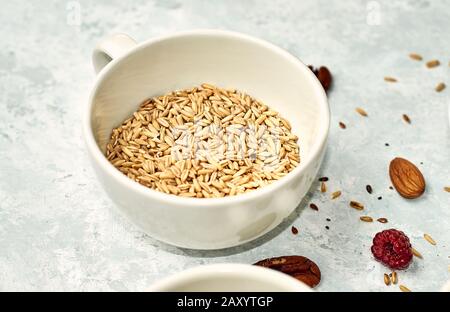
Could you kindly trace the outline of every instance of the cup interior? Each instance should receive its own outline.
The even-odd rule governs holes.
[[[264,41],[233,33],[212,31],[186,33],[148,41],[138,46],[124,57],[115,60],[102,71],[93,94],[90,115],[90,124],[98,147],[104,152],[113,128],[117,127],[133,113],[144,100],[176,90],[194,87],[204,83],[214,84],[220,87],[240,90],[261,101],[278,112],[292,124],[292,132],[300,137],[299,143],[302,162],[307,158],[314,144],[324,140],[328,129],[329,117],[325,94],[318,81],[308,68],[287,52]]]

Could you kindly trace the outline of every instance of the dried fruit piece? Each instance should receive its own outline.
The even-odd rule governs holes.
[[[362,116],[366,117],[368,116],[367,112],[363,109],[359,107],[358,107],[355,109],[357,113],[358,113]]]
[[[388,274],[385,273],[384,276],[384,283],[387,285],[385,286],[389,286],[391,282],[391,280]]]
[[[420,171],[414,164],[407,160],[403,158],[396,158],[390,162],[389,172],[390,178],[395,188],[399,194],[405,198],[412,199],[419,197],[424,193],[426,185],[423,175]]]
[[[411,124],[411,120],[409,116],[405,114],[403,114],[402,117],[405,122],[409,124]]]
[[[332,81],[332,77],[331,73],[327,67],[323,66],[319,67],[319,69],[314,68],[312,65],[308,65],[309,69],[314,73],[320,82],[326,92],[328,92],[329,88],[331,87]]]
[[[321,273],[319,268],[314,262],[307,258],[302,256],[286,256],[282,257],[279,257],[267,259],[255,263],[255,265],[264,267],[272,269],[289,275],[295,278],[311,287],[315,287],[320,283],[321,277]]]
[[[377,221],[384,224],[387,223],[388,223],[388,219],[384,218],[378,218]]]
[[[412,260],[413,255],[411,249],[411,245],[408,237],[403,232],[393,229],[385,230],[376,234],[373,240],[373,244],[371,250],[376,260],[393,269],[405,269],[408,267]]]
[[[427,67],[429,68],[433,68],[439,66],[440,64],[439,60],[430,60],[432,61],[428,61],[426,64]]]
[[[392,77],[384,77],[384,80],[387,82],[397,82],[397,79]]]
[[[400,290],[403,292],[411,292],[411,290],[405,286],[403,285],[399,285]]]
[[[450,193],[450,187],[444,187],[444,191],[445,191]]]
[[[364,206],[360,203],[355,201],[351,201],[350,203],[350,207],[351,207],[358,210],[363,210],[364,208]]]
[[[341,129],[346,129],[346,127],[345,123],[341,122],[339,122],[339,125]]]
[[[371,186],[372,185],[366,185],[366,189],[369,194],[372,194],[373,190]]]
[[[331,195],[331,198],[334,199],[335,199],[341,196],[342,192],[340,191],[335,191],[337,192],[333,192]]]
[[[424,58],[420,55],[416,53],[410,53],[409,56],[411,59],[418,61],[422,61],[423,59]]]
[[[292,234],[297,235],[298,233],[298,229],[294,226],[293,225],[291,229],[292,233]]]
[[[422,255],[418,252],[415,248],[411,247],[411,251],[415,257],[416,256],[418,258],[423,259]]]
[[[310,207],[311,209],[317,211],[319,210],[318,206],[316,204],[312,203],[311,202]]]
[[[435,245],[436,245],[436,243],[433,238],[429,235],[428,234],[424,234],[425,241],[426,239],[430,244]]]
[[[435,91],[440,92],[445,89],[446,85],[445,84],[441,82],[442,83],[440,83],[435,87]]]
[[[369,216],[361,216],[360,219],[361,221],[366,222],[373,222],[373,218]]]
[[[327,67],[323,66],[321,66],[318,71],[318,72],[317,76],[322,85],[326,92],[328,92],[329,88],[331,87],[332,81],[332,76],[330,72]]]
[[[318,181],[322,182],[326,182],[330,179],[327,177],[322,177],[318,179],[320,180]]]

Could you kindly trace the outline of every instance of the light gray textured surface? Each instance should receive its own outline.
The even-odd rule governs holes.
[[[450,184],[450,140],[448,118],[449,88],[437,94],[433,87],[442,80],[449,86],[450,6],[446,0],[354,1],[235,1],[13,1],[2,0],[0,16],[2,38],[0,48],[0,290],[25,290],[134,291],[144,289],[155,280],[187,268],[202,264],[224,262],[252,263],[267,257],[295,254],[311,257],[320,266],[323,276],[319,291],[398,291],[397,287],[384,287],[382,274],[389,271],[373,260],[369,249],[373,235],[379,230],[394,227],[405,231],[424,258],[413,263],[409,269],[399,275],[401,283],[416,291],[437,291],[450,276],[450,194],[443,191],[443,187]],[[81,113],[94,78],[89,55],[97,41],[107,34],[123,31],[140,41],[153,36],[193,28],[217,28],[239,31],[268,40],[286,49],[307,63],[327,65],[335,75],[335,87],[330,94],[332,121],[328,153],[320,174],[330,176],[329,191],[343,189],[343,196],[335,201],[317,191],[318,183],[296,212],[287,222],[265,237],[245,246],[224,251],[204,252],[179,249],[159,243],[141,232],[118,214],[98,183],[88,162],[81,132]],[[389,190],[388,163],[394,156],[403,156],[415,162],[422,169],[428,184],[426,195],[415,201],[404,200],[394,191]],[[350,199],[365,203],[368,216],[389,218],[389,224],[367,224],[359,221],[360,214],[346,205]],[[438,58],[443,65],[435,69],[426,69],[423,63],[411,61],[407,56],[409,52],[418,52],[427,59]],[[364,107],[370,115],[365,120],[353,111],[356,106]],[[438,242],[436,247],[430,245],[421,236],[427,232]],[[398,77],[399,84],[387,84],[382,79],[387,75]],[[319,213],[306,208],[311,200],[319,205]],[[80,26],[75,25],[77,3],[81,7]],[[412,125],[407,125],[400,118],[404,112],[412,118]],[[364,186],[370,182],[376,194],[368,195]],[[296,237],[290,231],[291,223],[300,230]],[[342,119],[348,126],[342,131],[337,124]]]

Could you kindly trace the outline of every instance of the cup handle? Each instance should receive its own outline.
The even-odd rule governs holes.
[[[126,34],[114,34],[107,37],[100,42],[93,51],[92,58],[94,69],[97,74],[110,62],[114,59],[124,54],[136,46],[137,42]]]

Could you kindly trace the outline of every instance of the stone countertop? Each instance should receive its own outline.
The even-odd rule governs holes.
[[[371,241],[376,231],[392,227],[404,230],[424,260],[415,259],[409,269],[399,274],[400,282],[414,291],[437,291],[450,277],[450,195],[442,189],[450,184],[450,136],[448,114],[449,88],[437,94],[433,88],[441,81],[449,85],[450,7],[446,0],[350,1],[307,0],[301,1],[247,1],[238,4],[230,1],[118,1],[20,1],[3,2],[0,14],[2,37],[0,53],[0,290],[125,291],[143,290],[156,280],[184,269],[204,264],[224,262],[252,263],[267,257],[295,254],[307,256],[320,266],[323,276],[318,291],[398,291],[398,287],[383,285],[383,273],[389,271],[373,260],[370,251]],[[90,61],[91,50],[100,39],[110,33],[123,31],[138,40],[191,28],[215,28],[233,30],[259,37],[279,45],[307,63],[329,66],[335,78],[334,88],[329,95],[332,117],[329,147],[320,174],[329,177],[328,192],[322,195],[317,182],[294,214],[274,231],[252,243],[240,247],[217,251],[193,251],[168,246],[147,236],[116,212],[112,203],[101,188],[88,161],[81,133],[81,113],[94,79]],[[419,200],[407,201],[389,188],[388,163],[395,156],[402,156],[416,163],[423,172],[427,181],[427,193]],[[366,205],[366,215],[389,218],[389,224],[360,222],[360,213],[348,208],[349,200],[358,200]],[[409,52],[418,52],[426,59],[440,59],[441,66],[428,70],[423,63],[408,59]],[[365,119],[354,112],[356,106],[363,107],[370,115]],[[330,200],[330,192],[342,189],[343,195],[335,201]],[[427,232],[438,242],[435,247],[422,238]],[[383,76],[394,76],[400,81],[396,84],[383,82]],[[311,201],[321,207],[318,212],[306,208]],[[409,125],[402,121],[402,114],[408,114],[413,122]],[[365,190],[366,183],[372,185],[375,194],[369,195]],[[291,232],[291,224],[300,230],[296,237]],[[346,122],[347,130],[339,129],[338,121]]]

